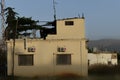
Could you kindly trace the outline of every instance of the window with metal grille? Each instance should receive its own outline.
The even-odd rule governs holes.
[[[19,55],[18,58],[18,62],[19,66],[32,66],[33,64],[33,55]]]
[[[71,54],[57,54],[56,60],[56,64],[59,65],[71,65]]]
[[[71,25],[70,26],[74,25],[74,22],[72,21],[65,21],[65,25],[69,25],[67,26]]]

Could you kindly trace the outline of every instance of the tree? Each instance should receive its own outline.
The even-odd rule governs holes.
[[[5,39],[10,39],[15,37],[16,39],[18,36],[19,34],[20,36],[20,32],[34,29],[39,29],[42,27],[36,24],[39,22],[31,19],[33,18],[20,17],[16,17],[17,14],[19,14],[15,12],[14,9],[14,8],[9,7],[5,9],[6,13],[6,22],[7,26],[5,30]],[[25,35],[25,34],[26,33],[22,34]]]
[[[5,30],[5,34],[3,35],[5,35],[5,39],[10,39],[8,38],[15,36],[13,34],[15,31],[16,17],[16,15],[19,13],[17,13],[13,10],[14,8],[9,7],[5,9],[6,13],[5,12],[6,18],[6,22],[7,26]]]
[[[26,33],[27,30],[31,30],[35,29],[36,30],[40,30],[41,38],[44,38],[45,39],[48,34],[56,34],[56,27],[52,28],[48,29],[50,28],[41,27],[44,26],[55,26],[56,25],[56,21],[48,22],[46,24],[42,25],[43,26],[36,24],[40,21],[36,20],[38,21],[34,20],[32,20],[31,16],[30,18],[24,17],[19,17],[15,15],[17,15],[19,14],[15,12],[14,9],[14,8],[9,7],[5,9],[6,13],[6,22],[7,26],[5,30],[5,39],[9,40],[8,39],[18,38],[19,35],[24,35],[24,36],[32,34],[30,33]],[[23,32],[24,30],[24,33],[21,34],[21,32]]]

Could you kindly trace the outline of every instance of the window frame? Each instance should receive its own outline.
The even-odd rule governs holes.
[[[65,21],[65,26],[73,26],[74,25],[74,21]]]
[[[72,65],[72,55],[70,54],[56,54],[56,65]]]
[[[117,59],[117,55],[116,54],[112,54],[111,57],[111,59]]]
[[[25,55],[18,55],[18,65],[21,66],[33,66],[34,64],[34,55],[32,54],[29,54]]]

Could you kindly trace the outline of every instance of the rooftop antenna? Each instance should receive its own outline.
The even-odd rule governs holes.
[[[1,17],[1,26],[2,26],[1,28],[2,32],[1,30],[2,34],[2,39],[4,39],[4,36],[5,24],[4,12],[5,0],[1,0],[1,4],[0,2],[1,8],[1,15],[0,13]]]
[[[80,14],[78,14],[79,19],[80,18]]]
[[[84,14],[83,12],[82,15],[82,19],[85,19]]]
[[[55,0],[53,0],[53,4],[54,14],[54,20],[56,20],[56,11]]]

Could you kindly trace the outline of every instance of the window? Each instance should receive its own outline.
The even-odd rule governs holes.
[[[33,64],[33,55],[19,55],[18,58],[18,62],[19,66],[32,66]]]
[[[117,55],[113,54],[111,55],[111,59],[117,59]]]
[[[69,25],[68,26],[70,25],[74,25],[74,22],[72,21],[65,21],[65,25]]]
[[[57,54],[57,58],[56,56],[57,60],[56,58],[56,64],[59,65],[70,65],[71,63],[71,54]]]

